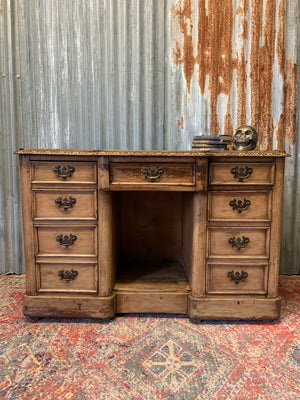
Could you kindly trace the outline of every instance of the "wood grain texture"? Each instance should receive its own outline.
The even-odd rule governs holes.
[[[115,236],[114,219],[112,205],[113,205],[111,192],[100,190],[98,194],[98,210],[99,214],[98,237],[98,257],[99,279],[99,296],[110,296],[112,292],[115,280],[116,268]]]
[[[102,190],[109,190],[110,183],[109,180],[109,164],[108,157],[103,157],[103,156],[98,158],[98,162],[99,180],[99,188]]]
[[[143,293],[130,293],[121,291],[117,293],[117,313],[160,313],[183,314],[187,314],[187,295],[185,292],[181,293],[176,292],[174,293],[156,293],[155,291],[151,293],[147,292]]]
[[[32,296],[24,295],[23,300],[23,314],[30,317],[60,317],[71,318],[82,317],[95,318],[110,319],[114,317],[116,313],[116,295],[112,294],[111,296],[103,297],[89,297],[79,296],[75,297],[59,296]]]
[[[80,185],[85,184],[97,184],[97,170],[95,162],[78,162],[69,160],[69,162],[36,162],[32,163],[31,167],[32,173],[32,183],[63,184],[64,186],[74,184]],[[68,177],[64,180],[58,177],[52,169],[57,166],[64,166],[66,167],[71,166],[74,170],[70,177]]]
[[[260,163],[242,162],[236,161],[238,162],[224,163],[211,163],[209,173],[209,185],[226,185],[245,186],[250,185],[255,186],[262,185],[273,184],[274,176],[274,168],[273,164],[269,163]],[[231,170],[236,167],[239,169],[243,168],[244,169],[247,167],[252,169],[252,173],[249,174],[249,177],[240,182],[234,175]]]
[[[209,221],[224,221],[224,220],[232,222],[240,221],[251,222],[271,222],[271,204],[272,192],[270,191],[210,191],[208,195],[208,217]],[[249,206],[245,207],[244,210],[241,206],[240,211],[229,203],[233,201],[237,204],[240,200],[244,206],[245,200],[250,202]]]
[[[267,263],[263,264],[252,264],[239,262],[235,264],[233,263],[207,263],[207,294],[266,294],[267,288],[267,276],[268,268]],[[247,277],[240,281],[233,281],[227,274],[231,272],[240,274],[247,273]]]
[[[38,287],[38,291],[40,294],[45,293],[54,293],[75,294],[79,295],[83,293],[93,295],[97,294],[97,264],[82,264],[73,262],[60,263],[56,264],[52,263],[40,263],[37,267]],[[69,281],[62,279],[59,273],[61,271],[70,272],[75,271],[76,275],[74,279]]]
[[[58,221],[75,220],[97,220],[97,194],[96,190],[85,190],[71,189],[63,189],[59,190],[50,190],[46,189],[42,190],[34,190],[33,193],[34,198],[33,201],[34,206],[33,213],[33,217],[35,221],[40,220],[54,220]],[[68,209],[64,209],[59,206],[56,201],[58,199],[71,198],[75,199],[74,205]]]
[[[272,320],[280,318],[280,311],[281,299],[277,297],[273,299],[259,298],[244,298],[240,297],[219,298],[215,297],[202,299],[189,296],[188,301],[188,315],[193,320],[241,320]]]
[[[273,190],[272,205],[272,222],[270,238],[270,255],[269,266],[268,293],[268,297],[274,297],[278,296],[278,280],[280,257],[280,240],[281,230],[282,208],[283,185],[284,181],[284,159],[279,159],[275,161],[275,182]]]
[[[26,293],[29,295],[35,295],[37,292],[36,278],[35,259],[35,245],[36,247],[35,234],[32,222],[32,197],[30,181],[31,181],[31,172],[29,158],[28,156],[21,156],[19,162],[20,160],[20,175],[22,202],[23,233],[24,249],[25,264],[26,278]]]
[[[42,256],[63,256],[68,257],[76,255],[81,257],[96,256],[97,254],[97,226],[79,226],[73,225],[53,226],[40,226],[36,227],[37,234],[38,248],[37,255]],[[57,238],[59,235],[68,236],[72,235],[77,238],[68,246],[61,245]]]
[[[183,225],[182,228],[182,243],[183,245],[182,250],[182,254],[183,264],[188,281],[192,283],[192,268],[193,246],[193,239],[195,234],[194,229],[194,199],[195,193],[184,193],[183,198],[183,204],[182,213],[183,211],[182,220]]]
[[[166,192],[152,192],[141,191],[137,192],[123,192],[121,196],[121,202],[120,206],[121,212],[121,257],[125,260],[140,260],[145,261],[152,260],[161,261],[159,260],[181,261],[182,257],[182,192],[176,192],[172,193]]]
[[[190,289],[183,267],[179,262],[151,262],[143,261],[145,262],[138,261],[140,262],[133,262],[124,266],[120,266],[118,271],[117,280],[113,289],[117,291],[138,293],[141,292],[180,292],[187,293]]]
[[[193,319],[276,319],[280,313],[280,301],[277,294],[284,155],[263,152],[246,154],[227,152],[203,154],[195,152],[93,152],[90,157],[88,151],[36,151],[20,154],[23,207],[24,235],[27,282],[23,313],[32,317],[53,316],[111,318],[118,312],[186,313]],[[53,164],[76,165],[74,174],[69,179],[53,178]],[[145,165],[150,167],[159,166],[164,170],[156,182],[143,183],[146,175],[140,171]],[[55,199],[64,196],[76,197],[75,205],[66,211],[58,208]],[[234,178],[232,168],[247,166],[253,171],[244,182]],[[76,240],[68,246],[61,245],[56,237],[60,235],[76,235]],[[250,202],[245,210],[237,211],[230,204],[233,200]],[[70,272],[76,271],[75,279],[60,279],[59,270]],[[230,240],[247,238],[248,243],[239,249]],[[243,273],[244,279],[236,283],[227,273]]]
[[[282,151],[272,150],[274,151],[262,151],[258,150],[250,151],[203,151],[191,150],[187,151],[177,150],[113,150],[95,150],[73,149],[43,149],[26,148],[15,151],[15,154],[24,155],[52,156],[58,159],[67,155],[69,160],[71,156],[78,156],[82,157],[84,156],[95,157],[99,156],[122,157],[172,157],[189,157],[187,158],[196,157],[204,157],[206,158],[211,156],[215,158],[224,157],[244,158],[251,157],[257,158],[270,157],[285,157],[289,155]]]
[[[268,258],[269,254],[269,228],[255,228],[253,227],[245,226],[243,227],[230,227],[208,228],[208,234],[207,253],[208,257],[229,257],[242,259],[246,257],[248,259],[260,257],[264,258]],[[234,247],[229,241],[232,238],[238,239],[238,238],[242,239],[244,237],[249,239],[249,243],[243,248]]]
[[[153,162],[125,163],[119,162],[119,163],[110,163],[110,182],[111,186],[116,185],[133,185],[137,186],[142,185],[155,186],[165,185],[172,186],[176,185],[181,186],[195,186],[195,165],[188,163],[174,163]]]
[[[206,253],[206,249],[207,231],[206,227],[207,223],[207,196],[205,192],[197,192],[193,198],[193,239],[192,258],[192,262],[190,282],[192,295],[195,296],[201,297],[205,296],[205,275]]]

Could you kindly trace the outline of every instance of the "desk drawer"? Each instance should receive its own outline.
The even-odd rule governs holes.
[[[41,226],[36,228],[37,232],[38,252],[39,257],[40,256],[96,256],[97,252],[97,242],[96,227],[94,226],[87,227],[69,226],[65,226],[58,227],[45,227]]]
[[[97,220],[97,193],[95,190],[87,191],[74,190],[62,190],[58,191],[40,190],[33,191],[34,201],[33,218],[36,220],[41,219],[64,220],[80,219],[89,220]]]
[[[252,228],[248,227],[224,228],[214,228],[210,227],[208,230],[208,257],[226,257],[241,258],[245,257],[249,258],[262,257],[268,257],[269,253],[269,228]]]
[[[271,191],[264,191],[262,192],[258,191],[254,192],[234,191],[211,191],[208,195],[208,217],[210,221],[271,221]]]
[[[117,185],[124,186],[161,186],[195,186],[195,165],[192,163],[110,163],[110,180],[111,186]]]
[[[91,264],[85,263],[61,263],[59,264],[45,263],[38,264],[37,273],[38,292],[41,293],[56,292],[68,294],[77,293],[86,293],[97,294],[97,265],[92,263]]]
[[[267,288],[267,264],[229,264],[207,263],[207,294],[266,294]]]
[[[242,163],[239,162],[235,163],[211,163],[209,169],[209,184],[214,185],[272,185],[274,180],[274,165],[266,163]]]
[[[32,183],[51,183],[68,185],[71,184],[97,184],[97,170],[95,162],[58,162],[60,161],[54,162],[40,161],[42,162],[33,162],[31,165],[31,177]]]

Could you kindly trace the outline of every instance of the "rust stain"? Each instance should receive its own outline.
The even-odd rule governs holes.
[[[205,0],[199,0],[198,7],[199,16],[198,29],[197,57],[197,61],[199,66],[199,75],[198,79],[200,90],[203,95],[205,91],[205,86],[206,76],[209,72],[208,64],[209,62],[209,50],[208,29],[208,16],[205,4]]]
[[[192,0],[178,0],[172,8],[172,16],[179,29],[180,38],[176,40],[173,49],[173,56],[177,65],[182,65],[188,91],[191,91],[191,81],[195,72],[198,72],[198,83],[201,94],[205,93],[205,85],[208,81],[210,109],[210,134],[218,134],[220,130],[217,108],[218,104],[218,96],[222,93],[227,95],[227,108],[224,120],[224,131],[228,134],[233,133],[231,109],[231,94],[233,73],[236,69],[237,101],[237,126],[244,124],[247,118],[247,78],[249,78],[250,90],[251,125],[257,129],[259,134],[259,145],[262,150],[272,150],[274,129],[272,110],[272,99],[273,68],[276,52],[278,61],[279,71],[283,78],[284,109],[276,130],[278,149],[283,150],[285,137],[289,139],[291,144],[295,142],[296,100],[296,91],[297,69],[292,60],[286,60],[285,49],[285,14],[286,0],[280,0],[279,4],[274,0],[239,0],[235,12],[238,17],[241,32],[238,39],[239,50],[233,55],[233,46],[232,42],[234,9],[232,0]],[[250,44],[249,58],[245,54],[245,46],[246,42]],[[278,29],[276,33],[276,10],[278,6]],[[177,124],[183,128],[183,117]],[[249,76],[247,76],[247,62],[249,62]]]
[[[247,85],[246,66],[246,61],[244,55],[244,50],[243,50],[241,55],[242,56],[237,59],[236,66],[237,73],[236,77],[237,81],[237,127],[242,125],[245,124],[246,120],[246,89]]]
[[[179,65],[182,60],[182,55],[180,46],[178,42],[176,42],[175,47],[173,50],[173,54],[174,60],[177,65]]]
[[[230,96],[233,72],[232,44],[233,11],[232,4],[232,0],[224,0],[221,8],[218,0],[210,0],[206,9],[206,0],[198,0],[198,39],[194,48],[192,33],[194,27],[192,20],[192,0],[183,0],[173,8],[172,13],[178,24],[183,38],[183,43],[179,52],[180,46],[177,40],[173,52],[174,59],[177,65],[182,64],[188,90],[190,92],[192,78],[197,66],[199,71],[198,82],[202,94],[204,94],[206,77],[208,76],[208,87],[210,95],[210,130],[211,134],[218,134],[220,129],[217,114],[217,104],[218,96],[221,92]],[[230,126],[230,130],[232,130],[230,98],[228,99],[227,108],[225,119]],[[194,56],[194,49],[198,50],[196,56]]]
[[[179,121],[178,119],[178,126],[182,129],[184,129],[184,120],[183,115]]]
[[[297,67],[293,60],[291,59],[286,60],[285,45],[285,16],[286,0],[280,0],[278,15],[279,26],[277,36],[277,40],[276,51],[278,60],[279,72],[283,79],[283,111],[280,116],[279,122],[275,133],[277,140],[277,149],[282,151],[284,148],[284,139],[288,139],[290,146],[294,145],[296,140],[296,103]]]
[[[223,93],[229,96],[225,118],[228,124],[231,120],[231,106],[230,95],[232,83],[233,70],[232,49],[233,8],[231,0],[222,1],[222,7],[219,6],[219,0],[211,0],[209,3],[208,18],[209,40],[209,63],[208,63],[210,102],[211,111],[210,116],[210,133],[214,135],[219,134],[219,125],[217,113],[217,102],[219,93]]]
[[[279,72],[281,75],[283,80],[283,84],[282,88],[283,92],[283,105],[286,101],[286,91],[284,86],[286,81],[285,62],[285,10],[286,0],[281,0],[279,5],[278,16],[278,22],[279,26],[277,35],[277,39],[276,50],[278,61]],[[277,140],[277,150],[283,150],[284,146],[284,132],[285,118],[285,114],[283,111],[280,116],[279,122],[275,132]]]
[[[277,38],[276,51],[278,59],[279,72],[282,76],[284,79],[285,75],[285,18],[286,14],[285,12],[286,4],[286,0],[281,0],[280,5],[279,3],[278,18],[279,25],[278,29]]]
[[[183,64],[184,76],[185,74],[188,90],[190,91],[191,82],[195,67],[194,48],[192,36],[193,25],[192,22],[192,0],[186,0],[178,6],[172,9],[172,13],[177,17],[179,25],[183,38],[183,44],[181,52],[179,53],[179,45],[177,41],[176,45],[176,49],[174,53],[175,59],[177,60],[177,64],[182,62],[184,60]],[[178,56],[180,55],[180,59]]]
[[[292,59],[288,59],[286,63],[286,73],[287,79],[285,85],[285,100],[284,107],[285,123],[284,125],[285,137],[289,140],[290,146],[294,145],[296,140],[296,104],[297,100],[296,96],[297,76],[297,66]]]
[[[240,4],[238,6],[236,11],[236,15],[240,15],[242,17],[241,20],[242,32],[240,36],[240,39],[243,40],[247,40],[249,35],[248,34],[248,21],[246,17],[247,13],[248,15],[249,7],[249,0],[240,0]]]
[[[258,130],[260,142],[260,147],[263,151],[272,149],[273,126],[272,109],[272,90],[273,70],[275,43],[275,13],[276,7],[275,0],[266,0],[264,12],[264,22],[263,19],[263,2],[260,0],[251,0],[251,7],[252,12],[251,21],[251,43],[250,66],[251,107],[251,124]],[[263,45],[259,42],[263,40]]]
[[[275,47],[275,16],[276,4],[275,0],[267,0],[265,8],[264,33],[264,45],[260,47],[260,90],[260,113],[259,130],[261,141],[261,150],[272,150],[273,127],[272,106],[272,92],[273,70]]]
[[[237,74],[236,78],[237,90],[237,127],[245,124],[246,120],[246,92],[247,84],[246,63],[244,48],[244,44],[243,44],[240,55],[237,55],[235,65]],[[242,31],[240,36],[240,40],[243,41],[248,39],[248,23],[247,16],[249,8],[249,0],[242,0],[241,3],[237,9],[236,14],[240,16]]]
[[[259,56],[260,56],[259,47],[259,39],[262,33],[262,26],[263,4],[262,0],[251,0],[251,23],[250,27],[251,37],[250,62],[250,78],[251,100],[251,125],[255,127],[258,131],[259,127],[260,114],[259,105],[260,101],[259,88],[259,65],[260,61]]]

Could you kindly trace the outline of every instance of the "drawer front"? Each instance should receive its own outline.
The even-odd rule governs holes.
[[[242,163],[239,162],[235,163],[211,163],[209,169],[209,183],[212,185],[272,185],[274,180],[274,165],[265,163],[248,163],[246,162]]]
[[[69,190],[54,191],[44,190],[38,190],[33,192],[34,199],[33,216],[34,219],[45,219],[68,220],[72,219],[97,220],[97,193],[95,190],[91,191]]]
[[[37,267],[37,271],[38,293],[56,292],[62,292],[67,294],[76,293],[82,293],[80,292],[95,294],[97,293],[97,264],[77,263],[63,263],[59,264],[45,263],[40,263]]]
[[[97,252],[96,233],[96,226],[86,227],[71,226],[53,227],[41,227],[36,228],[37,232],[38,254],[40,256],[48,255],[53,256],[96,256]]]
[[[207,263],[207,293],[216,294],[266,294],[267,288],[267,264],[227,264]]]
[[[236,257],[241,258],[247,255],[247,258],[254,257],[268,257],[269,253],[269,228],[251,228],[247,227],[227,228],[212,228],[208,228],[208,257]]]
[[[72,184],[97,184],[97,170],[95,162],[57,162],[35,162],[31,164],[31,177],[32,183],[51,183],[56,184],[60,183],[65,185]]]
[[[110,181],[111,185],[134,185],[141,186],[150,185],[157,186],[161,185],[174,186],[195,186],[195,165],[191,163],[116,163],[110,163]]]
[[[211,191],[208,195],[209,200],[208,203],[209,207],[208,214],[209,221],[271,221],[271,197],[272,193],[269,191],[261,192],[255,191],[257,192],[227,191]]]

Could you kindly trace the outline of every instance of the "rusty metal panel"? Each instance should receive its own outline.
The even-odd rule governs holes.
[[[298,31],[300,26],[298,0],[123,0],[0,0],[0,63],[1,67],[0,130],[1,171],[0,184],[0,236],[1,272],[23,272],[20,202],[17,157],[11,154],[17,147],[123,149],[190,149],[193,136],[200,134],[232,134],[238,126],[246,122],[259,130],[259,148],[285,150],[293,155],[287,160],[284,200],[282,258],[282,273],[300,273],[299,257],[300,227],[299,187],[299,143],[296,139],[296,100]]]

